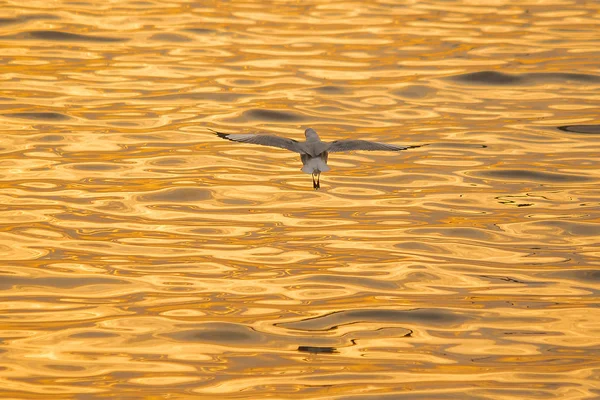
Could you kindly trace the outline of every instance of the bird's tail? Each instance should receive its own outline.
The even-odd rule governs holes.
[[[315,173],[326,172],[330,170],[330,167],[326,163],[321,157],[315,157],[308,160],[304,165],[301,170],[305,173],[310,174]]]

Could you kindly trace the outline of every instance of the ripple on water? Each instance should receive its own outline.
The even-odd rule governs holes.
[[[346,92],[344,88],[339,86],[327,85],[328,86],[323,86],[312,89],[319,93],[326,94],[332,94],[330,95],[338,94],[342,94]]]
[[[243,325],[232,323],[227,323],[216,322],[212,323],[201,323],[197,328],[188,330],[181,330],[163,335],[181,342],[199,342],[220,344],[227,345],[237,345],[262,343],[267,341],[266,335]]]
[[[179,188],[169,189],[139,196],[140,201],[155,202],[153,201],[164,202],[171,202],[175,203],[184,202],[190,202],[201,201],[210,199],[214,196],[210,190],[191,187],[181,187]]]
[[[199,101],[224,102],[234,102],[240,99],[248,97],[248,95],[236,93],[222,92],[211,92],[209,93],[203,92],[197,93],[180,93],[146,97],[145,96],[144,100],[155,102],[160,102],[160,103],[173,101],[174,102],[187,100],[196,102]]]
[[[443,237],[456,238],[468,240],[475,240],[499,243],[498,242],[506,241],[507,239],[496,233],[488,230],[466,227],[436,227],[434,228],[420,228],[408,229],[406,233],[434,237]]]
[[[351,286],[366,288],[373,290],[387,291],[392,290],[398,290],[401,286],[398,282],[381,279],[374,279],[362,276],[353,276],[311,275],[299,280],[309,283],[323,283],[346,288]]]
[[[26,119],[35,120],[48,120],[57,121],[68,120],[72,118],[61,113],[53,112],[22,112],[20,113],[13,113],[3,114],[3,116],[14,118]]]
[[[448,80],[466,84],[485,85],[527,85],[549,83],[562,83],[571,82],[594,83],[600,83],[600,76],[588,74],[570,73],[533,73],[511,74],[495,71],[481,71],[479,72],[469,73],[451,76],[446,78]]]
[[[397,96],[409,99],[420,99],[431,98],[435,97],[437,93],[436,89],[428,86],[422,85],[408,85],[394,91],[393,94]]]
[[[44,135],[46,136],[39,137],[37,140],[41,142],[55,142],[62,141],[66,138],[64,136],[60,135]]]
[[[574,270],[570,269],[569,270],[557,271],[546,274],[551,277],[557,277],[563,279],[573,279],[581,282],[585,284],[592,284],[591,287],[599,283],[600,283],[600,270],[596,269],[578,269]]]
[[[150,37],[149,40],[161,41],[174,43],[178,43],[189,42],[194,40],[186,36],[170,33],[158,33],[160,34],[155,34]]]
[[[381,2],[278,2],[193,2],[171,1],[96,2],[75,0],[62,2],[3,2],[0,21],[4,61],[0,96],[0,270],[1,367],[0,398],[105,397],[116,391],[124,398],[158,396],[214,398],[435,398],[521,398],[594,397],[597,338],[598,244],[599,175],[597,165],[599,69],[595,60],[597,9],[592,2],[561,0],[557,10],[541,2],[513,2],[504,14],[494,2],[467,7],[461,1],[404,2],[401,11]],[[401,153],[360,153],[335,155],[321,191],[311,190],[310,177],[299,172],[298,156],[283,150],[220,141],[206,127],[229,132],[274,132],[297,140],[311,123],[329,140],[352,138],[428,146]],[[512,373],[525,365],[530,374]]]
[[[66,288],[75,288],[83,286],[102,285],[116,285],[129,284],[129,282],[112,278],[90,277],[80,277],[76,278],[60,277],[41,277],[37,278],[29,277],[17,277],[4,275],[0,281],[0,290],[8,290],[16,286],[19,287],[36,286],[43,287]]]
[[[253,120],[265,121],[278,122],[297,122],[304,121],[305,117],[296,113],[288,111],[273,110],[261,109],[253,109],[243,113],[244,117]]]
[[[5,25],[15,24],[22,23],[34,20],[55,20],[60,19],[59,17],[51,14],[31,14],[27,15],[20,15],[16,17],[8,18],[0,18],[0,26]]]
[[[581,245],[592,245],[595,241],[600,231],[600,223],[579,221],[559,220],[540,220],[506,224],[498,224],[502,229],[517,238],[536,237],[545,242],[556,241]]]
[[[59,31],[45,30],[38,30],[34,31],[24,32],[13,35],[3,36],[2,39],[26,40],[30,39],[54,41],[75,42],[85,42],[106,43],[123,42],[129,40],[125,38],[98,36],[85,35]]]
[[[166,157],[155,160],[153,160],[149,161],[149,164],[157,166],[178,166],[187,165],[187,161],[183,158]]]
[[[187,32],[201,35],[206,34],[216,33],[217,31],[213,29],[199,28],[187,28],[189,29],[184,29],[185,32]]]
[[[120,335],[110,332],[100,331],[94,330],[96,331],[86,331],[75,333],[69,336],[70,338],[81,339],[107,338],[116,338],[120,337]]]
[[[337,353],[337,349],[334,347],[327,347],[307,346],[299,346],[298,349],[299,352],[305,352],[315,354],[333,354]]]
[[[483,178],[501,180],[534,182],[539,183],[579,183],[596,181],[596,178],[580,175],[576,175],[560,173],[555,173],[538,171],[534,171],[515,169],[496,169],[498,170],[476,171],[471,173],[471,175]]]
[[[558,129],[562,131],[568,132],[588,134],[600,134],[600,125],[569,125],[565,126],[559,126]]]
[[[117,170],[122,168],[121,166],[112,164],[90,163],[83,163],[81,164],[72,164],[72,169],[83,171],[95,171],[99,172],[104,171],[110,171]]]
[[[409,310],[371,309],[352,310],[335,312],[318,317],[311,318],[296,322],[290,322],[279,324],[281,326],[289,329],[311,331],[326,331],[344,325],[368,322],[417,324],[422,325],[449,326],[454,326],[463,322],[469,318],[448,309],[419,309]]]

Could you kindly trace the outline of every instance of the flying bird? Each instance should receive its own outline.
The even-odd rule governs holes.
[[[400,146],[384,143],[361,140],[338,140],[331,142],[322,142],[316,131],[311,128],[305,130],[306,141],[299,141],[278,136],[272,135],[242,134],[229,134],[216,131],[208,128],[219,137],[233,141],[252,144],[275,147],[284,149],[299,153],[303,164],[302,171],[308,174],[312,174],[313,182],[313,188],[316,190],[320,188],[320,173],[329,171],[330,167],[327,165],[328,153],[359,150],[372,151],[399,151],[411,148],[416,148],[422,146]]]

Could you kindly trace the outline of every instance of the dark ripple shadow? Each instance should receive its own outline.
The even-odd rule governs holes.
[[[463,315],[458,314],[448,310],[436,309],[391,310],[387,309],[366,309],[364,310],[357,310],[341,311],[335,312],[322,316],[289,323],[277,324],[281,326],[289,329],[311,331],[326,331],[334,329],[340,326],[364,322],[397,323],[414,323],[427,325],[446,326],[451,326],[459,324],[468,319]]]
[[[179,43],[188,42],[194,40],[186,36],[170,33],[158,33],[160,34],[155,34],[150,37],[149,40],[160,41],[175,43]]]
[[[50,364],[44,364],[46,363],[42,364],[44,368],[47,368],[51,370],[67,372],[79,372],[84,371],[87,369],[85,367],[81,366],[66,365]]]
[[[420,391],[403,389],[407,392],[394,393],[390,394],[385,393],[369,394],[359,394],[336,396],[336,400],[435,400],[486,400],[491,398],[488,393],[477,393],[478,388],[474,389],[473,383],[464,383],[453,380],[452,384],[448,384],[444,393],[440,391],[436,392],[423,388],[421,393]],[[511,390],[507,387],[502,389],[501,392],[504,398],[512,398],[514,399],[523,398],[525,392],[531,399],[545,399],[553,397],[551,392],[540,390],[535,391],[531,390],[526,392],[523,390]],[[440,384],[436,382],[438,389]]]
[[[224,323],[216,322],[214,323],[207,323],[197,329],[183,330],[165,334],[163,335],[180,342],[199,342],[221,344],[225,345],[238,344],[253,344],[267,342],[267,335],[258,332],[248,327],[232,323]]]
[[[327,86],[323,86],[315,88],[313,90],[319,93],[326,94],[342,94],[346,92],[343,87],[328,85]]]
[[[255,110],[250,110],[243,113],[244,117],[253,120],[265,121],[280,122],[297,122],[306,120],[306,118],[301,115],[292,112],[286,111],[271,110],[261,109],[253,109]]]
[[[569,125],[565,126],[561,126],[557,128],[562,131],[574,133],[593,134],[600,134],[600,125]]]
[[[70,335],[69,334],[69,338],[80,339],[87,339],[108,338],[117,338],[121,336],[115,333],[100,331],[88,331],[86,332],[81,332]]]
[[[248,97],[248,95],[231,93],[179,93],[177,94],[172,94],[148,97],[145,97],[144,100],[153,101],[169,101],[192,100],[201,100],[219,102],[233,102],[239,99]]]
[[[0,26],[20,23],[27,22],[33,20],[55,20],[60,19],[59,17],[51,14],[31,14],[29,15],[21,15],[17,17],[11,18],[0,18]]]
[[[0,39],[25,40],[29,40],[33,39],[40,40],[56,41],[75,42],[84,42],[107,43],[122,42],[130,40],[125,38],[98,36],[92,36],[59,31],[43,30],[35,31],[24,32],[12,35],[1,36]]]
[[[262,82],[258,80],[244,79],[236,79],[230,82],[234,83],[233,84],[241,86],[251,86],[258,85]]]
[[[109,171],[116,170],[122,168],[118,165],[110,164],[108,164],[107,164],[85,163],[87,164],[74,164],[70,167],[73,169],[83,171]]]
[[[216,33],[217,31],[213,29],[197,28],[187,28],[189,29],[184,29],[183,31],[196,34],[207,34]]]
[[[587,74],[569,73],[533,73],[511,74],[495,71],[482,71],[478,72],[462,74],[448,77],[444,79],[465,84],[482,85],[508,85],[527,85],[543,83],[562,83],[567,82],[600,83],[600,76]]]
[[[498,243],[501,240],[500,236],[484,229],[479,229],[467,227],[461,227],[443,228],[437,227],[435,228],[419,228],[407,229],[407,233],[420,236],[425,235],[449,237],[453,238],[494,242]]]
[[[187,163],[184,159],[180,158],[162,158],[164,159],[153,160],[149,161],[149,164],[157,166],[165,167],[169,167],[186,165]]]
[[[62,141],[66,138],[64,136],[60,135],[44,135],[46,136],[39,137],[37,140],[44,143],[47,142],[57,142]]]
[[[428,253],[435,254],[439,253],[440,249],[436,246],[417,241],[412,241],[408,240],[403,242],[397,243],[392,246],[395,248],[400,249],[408,251],[419,251]]]
[[[106,285],[129,284],[129,282],[123,280],[111,278],[103,278],[81,277],[77,278],[49,277],[32,278],[7,276],[1,276],[0,283],[0,290],[9,290],[15,286],[24,287],[32,286],[43,287],[66,288],[74,288],[83,286],[100,285]]]
[[[596,237],[600,231],[600,223],[579,222],[559,220],[551,220],[549,221],[540,221],[532,222],[531,225],[536,226],[546,227],[559,229],[562,235],[576,236],[581,237]]]
[[[338,353],[337,349],[334,347],[327,347],[307,346],[299,346],[297,350],[300,352],[305,352],[313,354],[333,354]]]
[[[5,25],[13,24],[18,23],[23,21],[23,19],[19,18],[0,18],[0,26]]]
[[[312,275],[301,279],[301,280],[313,283],[321,283],[338,285],[343,286],[349,285],[363,287],[376,290],[396,290],[401,286],[395,282],[391,282],[384,280],[379,280],[368,278],[361,276],[342,276],[320,275]]]
[[[201,201],[211,199],[213,196],[210,190],[188,187],[181,187],[179,188],[170,189],[148,194],[139,196],[139,200],[152,202],[156,201],[161,202],[171,202],[175,203]]]
[[[59,121],[68,120],[72,118],[61,113],[51,112],[22,112],[20,113],[13,113],[3,114],[3,116],[13,118],[27,119],[34,120],[50,120]]]
[[[422,85],[410,85],[397,90],[391,93],[402,98],[415,99],[432,98],[436,96],[437,90],[428,86]]]
[[[505,169],[501,170],[477,171],[470,174],[470,175],[482,178],[486,178],[499,180],[522,181],[545,183],[568,183],[591,182],[595,181],[596,179],[587,176],[545,172],[514,169]]]
[[[600,283],[600,270],[594,270],[591,269],[587,270],[568,270],[548,273],[547,275],[551,277],[557,277],[561,279],[572,279],[583,283],[590,284],[596,284]]]

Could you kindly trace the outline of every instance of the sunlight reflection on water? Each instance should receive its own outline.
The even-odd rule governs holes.
[[[492,0],[482,5],[457,2],[288,2],[264,3],[183,2],[59,3],[6,1],[0,16],[0,41],[3,45],[0,99],[0,259],[1,290],[0,398],[74,397],[97,398],[177,397],[378,399],[385,398],[596,398],[599,390],[598,236],[600,199],[597,41],[598,4],[567,1],[520,4]],[[316,192],[295,153],[223,141],[206,128],[232,133],[270,133],[301,140],[306,127],[314,127],[325,141],[350,138],[427,146],[402,152],[334,154]]]

